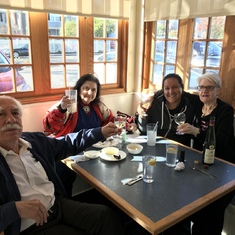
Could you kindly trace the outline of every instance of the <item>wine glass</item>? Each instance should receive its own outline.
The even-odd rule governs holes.
[[[154,93],[152,92],[147,92],[149,93],[142,92],[140,95],[140,99],[141,105],[144,110],[144,113],[143,111],[142,116],[146,116],[145,117],[147,116],[146,110],[148,110],[151,105]]]
[[[175,114],[174,115],[174,120],[178,126],[179,125],[185,123],[186,119],[186,117],[185,113],[177,113]],[[177,130],[176,134],[181,135],[185,134],[184,133],[178,132]]]
[[[121,128],[125,127],[126,123],[126,117],[120,116],[115,116],[114,118],[114,122],[116,126],[120,129],[123,129]]]
[[[120,144],[120,146],[118,145],[119,148],[122,148],[122,146],[126,141],[126,117],[117,115],[117,116],[114,117],[114,122],[118,129],[121,129],[122,131],[121,135],[116,135],[114,138],[118,139]]]

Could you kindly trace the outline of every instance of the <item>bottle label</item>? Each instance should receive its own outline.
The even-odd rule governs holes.
[[[213,147],[211,146],[210,145],[210,149],[205,149],[204,159],[204,163],[207,164],[213,164],[214,162],[215,150],[213,145]]]

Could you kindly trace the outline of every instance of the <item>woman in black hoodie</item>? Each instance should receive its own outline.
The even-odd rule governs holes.
[[[200,101],[197,95],[190,94],[183,91],[184,87],[183,85],[182,78],[177,74],[173,73],[165,76],[162,83],[162,89],[154,94],[153,100],[150,107],[146,111],[140,104],[137,111],[138,113],[138,117],[137,124],[138,128],[142,134],[146,134],[146,127],[147,123],[154,123],[158,122],[158,127],[157,132],[158,136],[162,136],[179,142],[188,146],[190,145],[191,134],[177,135],[176,133],[178,124],[175,123],[174,118],[174,114],[183,112],[186,116],[186,122],[192,124],[197,105]],[[147,116],[141,115],[146,112]]]

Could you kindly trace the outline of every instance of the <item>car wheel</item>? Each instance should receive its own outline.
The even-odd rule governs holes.
[[[18,52],[14,52],[14,58],[18,58],[19,57],[19,53]]]

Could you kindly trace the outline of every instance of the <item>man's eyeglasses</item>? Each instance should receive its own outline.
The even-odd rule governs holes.
[[[219,87],[217,86],[201,86],[203,85],[197,87],[199,91],[203,91],[204,90],[209,91],[213,91],[215,87]]]

